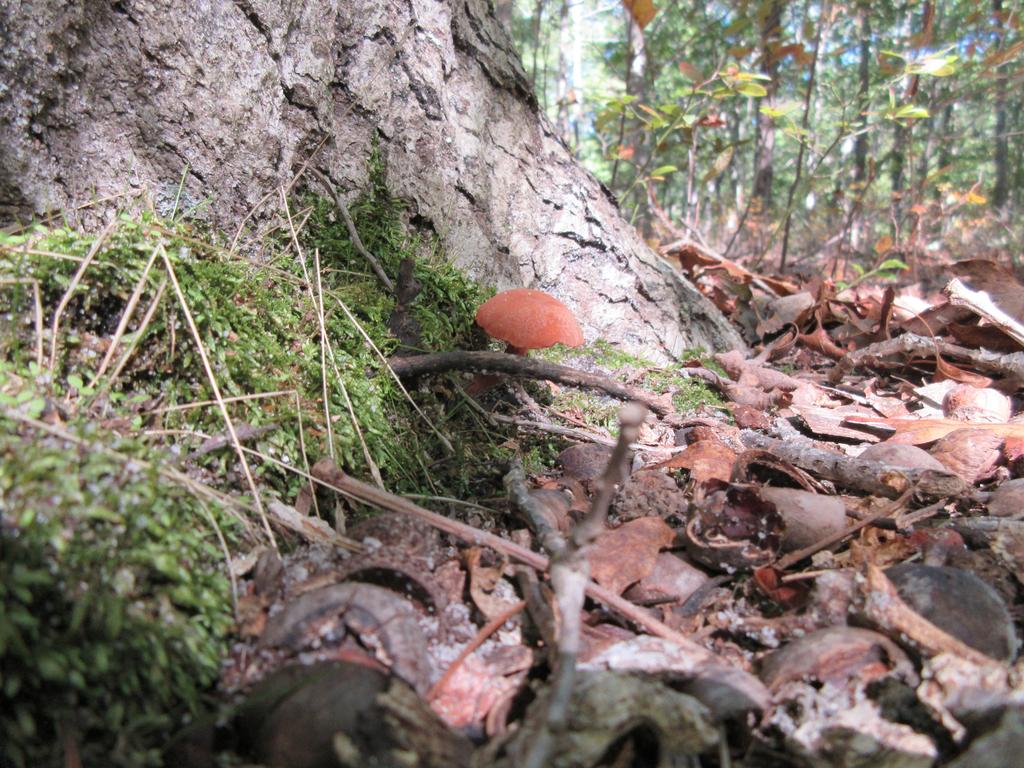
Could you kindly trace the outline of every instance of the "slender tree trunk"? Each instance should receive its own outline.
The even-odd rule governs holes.
[[[995,183],[992,194],[992,206],[998,210],[1005,209],[1009,196],[1009,146],[1007,132],[1007,75],[1005,65],[1001,65],[996,68],[995,99],[994,107],[995,115],[994,158],[995,170]],[[1004,35],[1003,28],[1005,24],[1002,18],[1002,0],[993,0],[992,4],[993,12],[1001,28],[999,36],[999,48],[1003,47]]]
[[[828,33],[829,23],[828,15],[831,11],[831,2],[825,2],[822,8],[816,31],[815,47],[804,98],[804,108],[801,123],[803,134],[797,156],[795,176],[788,193],[785,215],[784,228],[779,267],[780,271],[785,272],[790,237],[794,199],[802,178],[804,155],[807,141],[813,141],[812,134],[809,130],[811,109],[816,81],[817,65]]]
[[[859,82],[857,104],[861,114],[856,122],[860,133],[856,136],[854,148],[854,181],[863,183],[867,178],[867,163],[869,140],[867,116],[868,94],[870,85],[871,35],[870,3],[861,3],[858,8],[859,28],[859,56],[858,75]]]
[[[762,211],[769,211],[772,206],[772,192],[774,176],[774,157],[775,135],[773,119],[758,111],[756,116],[757,136],[753,197],[759,200]],[[761,57],[761,71],[772,80],[766,84],[767,95],[762,101],[770,107],[774,102],[774,97],[777,90],[778,62],[777,51],[781,37],[781,23],[784,6],[782,0],[769,0],[761,5],[764,13],[761,23],[760,39]]]
[[[570,23],[569,0],[562,0],[559,15],[559,28],[558,65],[556,87],[556,101],[557,113],[556,124],[563,140],[568,146],[571,142],[570,99],[570,80],[572,75],[569,61],[570,43],[573,32]]]

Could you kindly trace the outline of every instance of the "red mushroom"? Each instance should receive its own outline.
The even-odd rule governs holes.
[[[543,292],[531,289],[512,289],[496,295],[480,306],[476,315],[476,323],[492,337],[507,343],[507,352],[525,356],[529,350],[547,348],[559,343],[573,348],[584,344],[583,334],[571,310],[559,300]],[[493,375],[479,375],[473,380],[467,389],[470,394],[478,394],[495,385],[501,378]]]
[[[531,289],[514,289],[497,294],[479,307],[476,316],[476,323],[492,337],[507,342],[509,353],[524,355],[528,350],[546,348],[560,343],[573,348],[582,345],[584,340],[580,327],[570,309],[559,300],[543,292]]]

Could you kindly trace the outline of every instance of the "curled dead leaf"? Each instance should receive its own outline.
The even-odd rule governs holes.
[[[970,428],[952,431],[935,443],[930,454],[939,461],[949,470],[956,474],[969,484],[973,484],[990,475],[1001,457],[1002,438],[994,432]]]

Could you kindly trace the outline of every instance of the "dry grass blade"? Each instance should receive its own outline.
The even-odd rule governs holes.
[[[301,245],[298,240],[297,231],[293,224],[286,196],[282,188],[281,197],[289,227],[292,242],[302,267],[311,301],[316,309],[321,339],[321,377],[329,452],[331,459],[335,458],[332,423],[330,416],[326,364],[328,356],[347,408],[352,425],[360,443],[363,454],[375,482],[383,489],[383,481],[378,467],[373,459],[366,443],[346,386],[337,365],[333,349],[327,334],[324,308],[319,251],[314,250],[314,271],[316,275],[316,294],[314,295]]]
[[[220,527],[217,523],[205,500],[196,498],[196,500],[214,531],[225,559],[225,566],[231,585],[232,608],[233,614],[237,621],[238,615],[237,609],[238,599],[238,589],[237,580],[231,565],[231,557],[227,542]]]
[[[34,306],[34,323],[36,339],[36,362],[41,368],[44,359],[43,338],[43,316],[40,287],[37,280],[30,278],[4,278],[0,280],[0,285],[28,285],[32,286]]]
[[[167,282],[166,277],[160,284],[154,297],[150,303],[129,345],[113,370],[102,390],[106,390],[116,381],[127,364],[145,333],[158,307],[166,289]]]
[[[196,325],[184,294],[178,281],[173,266],[162,244],[157,247],[162,259],[195,343],[208,379],[245,476],[254,500],[254,504],[271,545],[276,551],[277,543],[269,524],[255,481],[226,405],[223,400],[217,380],[214,374],[199,331]]]
[[[328,342],[328,349],[333,370],[344,400],[355,432],[359,441],[365,460],[376,483],[380,488],[384,488],[383,480],[377,464],[373,459],[363,434],[344,380],[337,366],[335,355]],[[319,255],[318,249],[314,254],[314,268],[317,278],[317,304],[321,327],[325,329],[323,296]]]
[[[310,467],[308,461],[308,453],[305,444],[301,402],[298,391],[294,389],[287,389],[263,393],[235,396],[223,399],[223,403],[230,403],[274,398],[289,395],[293,398],[297,419],[299,445],[306,477],[309,477]],[[198,409],[217,404],[217,400],[205,400],[162,407],[145,411],[143,415],[152,415]],[[310,488],[314,509],[318,517],[320,517],[319,509],[317,504],[314,483],[310,479]]]
[[[145,267],[141,276],[137,282],[121,316],[113,337],[101,363],[91,380],[89,386],[94,386],[98,380],[102,377],[111,361],[124,334],[145,288],[151,270],[157,256],[157,250],[154,249]]]
[[[328,454],[332,459],[336,458],[333,434],[333,420],[331,416],[326,362],[329,348],[329,341],[327,337],[321,290],[319,301],[314,293],[310,276],[306,264],[305,258],[294,227],[285,191],[282,187],[279,191],[281,200],[290,231],[290,236],[303,272],[306,288],[317,315],[320,337],[320,365],[322,396],[327,440]],[[320,286],[319,268],[317,268],[317,281]]]
[[[61,318],[75,291],[83,278],[85,273],[116,225],[116,219],[108,223],[96,238],[84,260],[80,264],[68,287],[55,310],[51,326],[51,337],[49,370],[52,377],[55,368],[59,326]]]
[[[403,385],[400,379],[391,367],[389,362],[342,300],[340,298],[336,300],[348,319],[359,332],[369,346],[378,357],[415,411],[438,438],[448,453],[454,453],[454,449],[447,437],[441,433],[413,399]]]

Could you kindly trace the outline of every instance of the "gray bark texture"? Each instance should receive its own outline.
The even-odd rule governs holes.
[[[7,0],[0,11],[0,221],[22,220],[56,210],[85,220],[146,199],[166,213],[188,168],[179,211],[203,200],[202,215],[230,235],[245,221],[251,236],[281,213],[278,188],[291,182],[307,159],[329,177],[346,199],[353,199],[367,183],[366,161],[376,137],[386,159],[389,190],[406,204],[411,226],[437,234],[450,258],[474,277],[499,287],[530,286],[553,293],[576,310],[588,341],[599,337],[662,362],[693,345],[717,349],[743,347],[738,335],[715,308],[639,239],[599,181],[579,166],[541,114],[512,43],[486,0],[181,0],[71,0]]]

